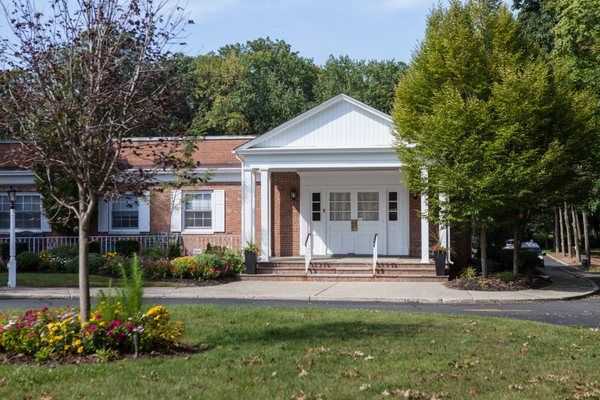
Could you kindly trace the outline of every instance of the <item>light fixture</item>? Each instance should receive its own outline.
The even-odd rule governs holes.
[[[297,194],[296,189],[292,189],[290,192],[290,197],[292,201],[295,201],[296,200]]]
[[[14,187],[12,186],[10,186],[7,193],[8,193],[9,203],[10,201],[10,207],[14,209],[15,208],[16,198],[16,191]]]

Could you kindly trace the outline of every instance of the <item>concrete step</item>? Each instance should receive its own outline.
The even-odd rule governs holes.
[[[346,281],[365,282],[383,282],[387,281],[392,282],[443,282],[448,280],[447,276],[404,275],[378,275],[374,276],[370,274],[302,274],[293,274],[240,274],[240,280],[265,281],[337,281],[342,282]]]

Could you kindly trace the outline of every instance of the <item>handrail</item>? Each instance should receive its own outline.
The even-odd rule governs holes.
[[[312,243],[311,239],[312,233],[309,232],[306,237],[305,244],[304,242],[305,250],[305,274],[308,275],[309,273],[309,267],[311,262],[312,256]]]
[[[373,251],[372,269],[372,273],[374,277],[376,274],[376,270],[378,255],[378,233],[375,233],[374,235],[372,247],[373,246],[372,252]]]

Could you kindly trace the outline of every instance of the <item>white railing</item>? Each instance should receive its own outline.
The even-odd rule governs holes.
[[[376,232],[373,239],[372,248],[372,273],[374,277],[376,274],[376,270],[378,258],[378,235]]]
[[[158,247],[165,251],[171,243],[179,243],[181,239],[180,234],[164,233],[159,234],[118,236],[114,235],[94,235],[89,237],[89,242],[98,242],[100,253],[116,252],[117,242],[122,241],[136,241],[140,244],[140,253],[149,248]],[[17,245],[26,244],[27,250],[36,254],[59,247],[68,246],[77,246],[79,241],[78,236],[54,236],[22,237],[17,236],[16,241]],[[9,242],[9,238],[3,236],[0,240],[0,244]]]
[[[308,233],[304,244],[305,248],[305,274],[308,275],[309,273],[309,267],[311,262],[312,256],[312,242],[311,238],[312,234]]]

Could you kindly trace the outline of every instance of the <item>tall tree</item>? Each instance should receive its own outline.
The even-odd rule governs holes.
[[[392,109],[395,87],[402,74],[407,67],[405,63],[392,60],[378,61],[355,60],[347,56],[334,57],[330,56],[324,66],[320,69],[319,76],[315,89],[316,101],[321,102],[342,93],[349,95],[385,113],[390,113]]]
[[[485,246],[486,230],[490,223],[510,223],[514,227],[515,243],[513,266],[515,273],[518,269],[519,235],[534,210],[541,192],[555,188],[563,181],[573,159],[570,155],[571,144],[589,137],[589,129],[577,130],[584,125],[590,115],[575,112],[584,100],[557,84],[561,81],[543,59],[530,57],[528,44],[523,40],[514,17],[504,5],[484,0],[452,1],[447,8],[436,8],[429,18],[425,39],[397,88],[394,116],[400,143],[409,143],[398,147],[400,157],[406,163],[410,189],[428,192],[433,211],[430,215],[431,220],[473,221],[479,226],[483,273],[486,274]],[[438,193],[445,193],[449,200],[447,204],[440,203]],[[422,179],[421,169],[430,170],[428,179]]]
[[[262,38],[245,43],[225,46],[216,52],[199,57],[196,64],[195,77],[197,84],[195,93],[198,108],[193,124],[193,129],[197,132],[210,132],[230,134],[261,134],[277,126],[309,108],[314,102],[314,86],[317,79],[317,68],[310,59],[302,57],[283,41]]]
[[[2,3],[15,37],[3,41],[6,47],[1,60],[9,66],[11,73],[4,75],[0,85],[9,98],[0,104],[0,111],[9,115],[16,124],[4,123],[2,127],[19,143],[23,167],[32,168],[36,179],[46,187],[45,194],[52,197],[56,203],[76,216],[78,222],[80,310],[82,322],[88,319],[90,305],[87,255],[88,235],[93,212],[98,198],[115,196],[124,191],[140,192],[153,183],[152,174],[142,170],[132,170],[123,153],[130,151],[126,137],[143,125],[158,99],[165,93],[166,81],[149,91],[145,84],[161,76],[160,66],[167,52],[165,48],[178,32],[181,18],[168,12],[166,1],[141,0],[77,0],[72,2],[52,0],[48,16],[36,10],[34,0],[12,0],[10,4]],[[156,147],[146,154],[162,167],[177,167],[183,163],[171,150]],[[71,195],[62,190],[66,180],[77,188]]]

